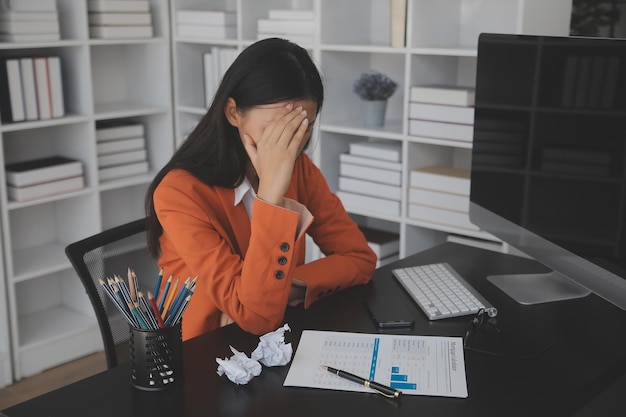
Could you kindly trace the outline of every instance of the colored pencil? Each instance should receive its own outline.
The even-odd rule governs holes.
[[[151,308],[149,304],[142,291],[138,291],[137,296],[138,296],[139,304],[141,307],[141,312],[145,317],[149,323],[151,329],[158,329],[159,325],[156,318],[153,313]]]
[[[160,302],[159,300],[158,307],[162,315],[163,310],[163,306],[166,298],[168,294],[169,289],[171,285],[172,279],[172,275],[170,275],[170,276],[166,282],[166,284],[163,292],[161,295]]]
[[[129,267],[127,272],[128,284],[129,293],[133,302],[137,302],[137,289],[135,283],[135,279],[134,281],[132,271],[130,267]]]
[[[165,325],[162,318],[157,306],[154,298],[150,292],[149,290],[148,293],[148,302],[158,323],[160,329],[165,327]]]
[[[154,299],[158,299],[158,297],[162,280],[163,274],[163,268],[161,268],[157,277],[155,284],[153,293],[154,295]]]
[[[179,283],[180,277],[178,277],[175,282],[173,286],[170,290],[162,312],[163,317],[167,317],[167,313],[169,309],[176,294],[176,291]]]

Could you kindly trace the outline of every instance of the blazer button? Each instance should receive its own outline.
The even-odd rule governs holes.
[[[284,277],[284,272],[280,270],[277,270],[275,274],[275,278],[279,279],[283,279]]]
[[[280,256],[278,259],[278,263],[281,265],[285,265],[287,262],[287,258],[283,256]]]
[[[280,244],[280,248],[282,252],[288,252],[290,248],[290,245],[287,243],[285,242]]]

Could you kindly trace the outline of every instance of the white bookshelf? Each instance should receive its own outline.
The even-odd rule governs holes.
[[[172,35],[175,126],[177,141],[181,141],[205,112],[202,91],[196,87],[203,84],[201,55],[215,46],[243,48],[256,40],[256,19],[267,18],[270,9],[313,10],[315,25],[312,44],[303,44],[320,67],[325,83],[326,99],[314,141],[309,151],[324,173],[333,191],[338,191],[339,155],[348,151],[351,142],[365,140],[389,141],[402,143],[403,191],[400,216],[388,216],[369,211],[366,207],[349,210],[355,219],[361,224],[400,234],[400,256],[404,257],[448,240],[450,236],[467,243],[509,251],[507,247],[487,233],[416,220],[408,216],[408,183],[410,170],[436,164],[450,167],[470,169],[471,143],[409,135],[408,111],[410,86],[420,84],[441,84],[471,87],[475,86],[475,74],[478,33],[485,32],[555,35],[569,34],[571,0],[555,0],[547,10],[543,0],[407,0],[406,45],[402,47],[390,47],[390,0],[277,0],[260,2],[253,0],[213,0],[202,2],[190,0],[173,0],[171,16],[178,10],[198,8],[235,11],[237,15],[237,38],[204,40],[177,37],[175,22],[172,27]],[[379,70],[398,82],[398,90],[389,100],[385,125],[380,128],[366,128],[363,123],[363,103],[352,91],[352,82],[364,71]]]
[[[4,310],[0,312],[0,386],[6,376],[4,341],[11,340],[13,379],[18,380],[59,364],[102,349],[101,337],[92,307],[79,280],[64,253],[65,246],[84,237],[142,216],[144,193],[157,170],[168,160],[174,148],[170,58],[169,0],[149,0],[154,36],[150,38],[124,39],[90,39],[86,1],[57,0],[61,40],[35,43],[0,43],[0,58],[55,55],[61,58],[66,117],[54,119],[0,124],[0,160],[3,164],[60,154],[83,162],[86,187],[79,191],[26,202],[15,202],[8,199],[5,172],[0,169],[0,210],[4,247],[3,251],[8,320],[9,327],[4,326]],[[142,175],[104,182],[99,180],[95,136],[96,123],[109,120],[132,121],[144,124],[150,172]]]

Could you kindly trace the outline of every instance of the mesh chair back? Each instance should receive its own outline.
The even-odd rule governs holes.
[[[139,280],[139,287],[145,292],[152,291],[158,272],[158,266],[156,260],[149,255],[147,247],[146,227],[144,218],[109,229],[67,246],[65,252],[82,282],[93,306],[102,336],[108,369],[129,361],[128,341],[129,337],[129,324],[104,291],[100,284],[98,279],[105,279],[118,275],[126,279],[128,267],[132,268]]]

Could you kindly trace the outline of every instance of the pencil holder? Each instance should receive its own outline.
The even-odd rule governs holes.
[[[135,387],[144,390],[162,390],[181,383],[183,378],[182,355],[182,342],[181,321],[173,326],[155,330],[148,330],[138,329],[131,326],[129,343],[131,366],[131,381]]]

